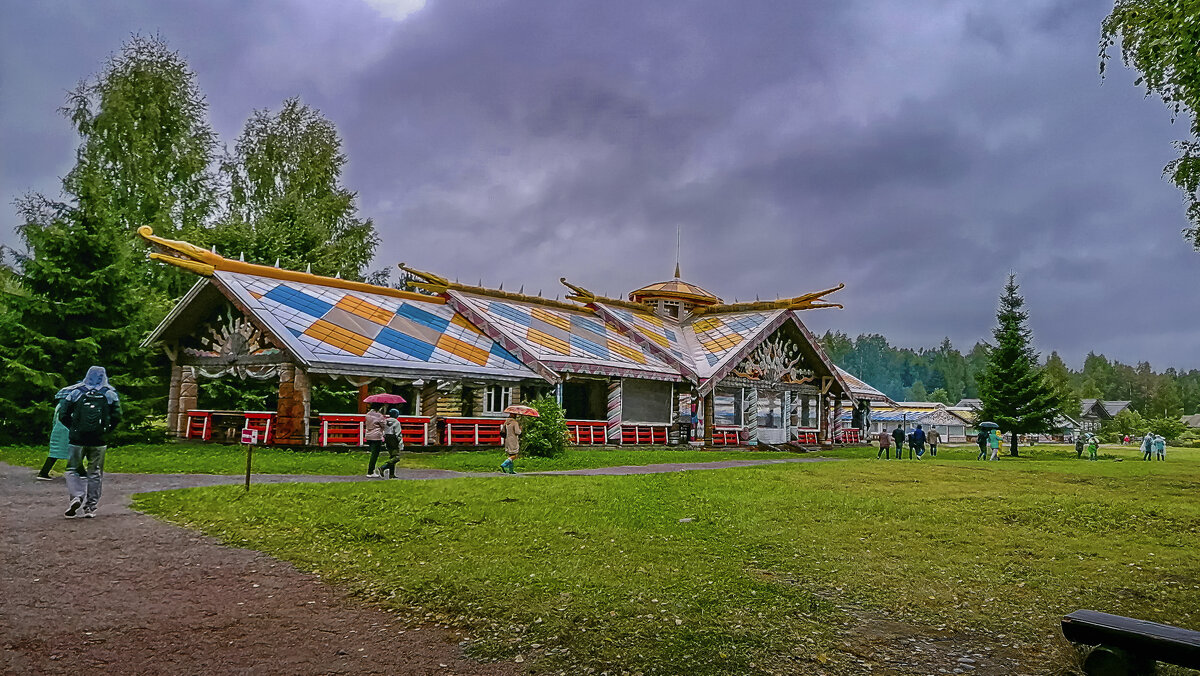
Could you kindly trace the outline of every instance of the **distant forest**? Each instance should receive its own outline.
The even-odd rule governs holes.
[[[824,348],[834,363],[898,401],[936,401],[953,404],[964,398],[979,398],[976,374],[985,369],[988,346],[978,342],[964,355],[947,338],[935,349],[915,349],[892,346],[883,335],[867,334],[852,338],[842,332],[827,332],[820,338]],[[1077,415],[1079,399],[1131,400],[1133,409],[1146,417],[1172,417],[1200,412],[1200,369],[1178,372],[1173,367],[1157,373],[1147,361],[1132,366],[1089,352],[1080,371],[1070,369],[1055,351],[1042,362],[1046,377],[1068,403],[1068,414]]]

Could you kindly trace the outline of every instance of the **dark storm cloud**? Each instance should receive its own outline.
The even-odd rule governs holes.
[[[812,328],[882,333],[900,344],[931,347],[947,335],[963,350],[990,335],[997,297],[1010,270],[1019,275],[1039,347],[1078,365],[1089,350],[1125,360],[1198,368],[1200,356],[1188,336],[1200,328],[1200,299],[1195,295],[1200,261],[1178,234],[1185,224],[1177,192],[1159,178],[1177,136],[1166,111],[1131,85],[1133,75],[1118,68],[1101,85],[1096,61],[1097,26],[1112,4],[1103,0],[995,3],[597,2],[474,2],[434,0],[402,20],[390,20],[363,3],[298,2],[5,4],[0,85],[19,94],[2,98],[3,190],[46,189],[71,162],[70,129],[52,112],[75,81],[94,72],[128,33],[157,31],[188,58],[209,98],[214,127],[231,144],[249,112],[297,94],[339,124],[349,161],[345,179],[383,235],[377,266],[401,260],[448,276],[556,295],[559,275],[611,296],[671,275],[677,226],[682,228],[683,276],[731,300],[794,294],[847,282],[834,298],[847,309],[806,314]]]

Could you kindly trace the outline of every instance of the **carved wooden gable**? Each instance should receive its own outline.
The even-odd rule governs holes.
[[[799,345],[789,336],[782,332],[776,332],[752,351],[747,357],[734,368],[730,375],[737,377],[761,382],[767,385],[790,384],[801,384],[814,380],[814,372],[803,359]]]

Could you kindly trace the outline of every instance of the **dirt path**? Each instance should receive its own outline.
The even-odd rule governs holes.
[[[516,674],[515,664],[481,664],[464,658],[458,644],[464,637],[431,626],[408,630],[389,613],[346,597],[345,593],[287,564],[253,551],[223,546],[211,539],[128,509],[129,496],[135,492],[236,482],[238,477],[107,474],[97,519],[63,519],[66,497],[64,481],[35,482],[30,469],[0,464],[0,672],[6,674],[65,674],[100,670],[107,674]],[[258,482],[296,480],[288,477],[254,477]],[[320,477],[324,480],[349,480],[345,477]],[[436,472],[417,478],[445,476]]]

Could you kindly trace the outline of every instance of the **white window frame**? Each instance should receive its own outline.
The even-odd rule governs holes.
[[[486,387],[484,401],[484,414],[499,414],[511,404],[512,386],[507,386],[494,385]]]

